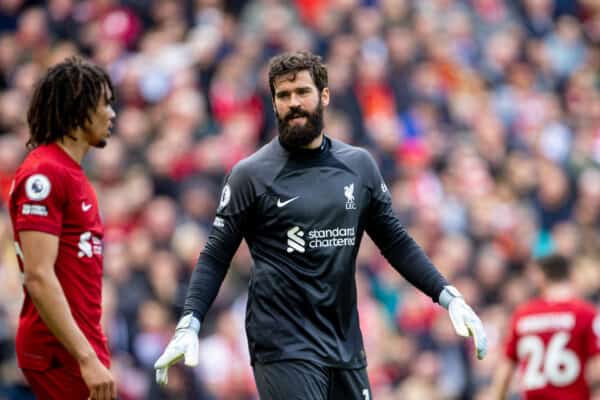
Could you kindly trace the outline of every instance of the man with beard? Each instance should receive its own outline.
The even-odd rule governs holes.
[[[50,68],[35,87],[27,116],[30,133],[28,145],[32,150],[16,172],[10,193],[9,207],[19,265],[23,274],[24,298],[16,339],[16,352],[19,365],[37,398],[55,400],[116,399],[116,387],[110,370],[109,348],[100,324],[102,310],[102,246],[103,228],[95,192],[80,164],[90,148],[106,146],[115,113],[111,105],[113,90],[110,78],[104,70],[79,58],[71,58]]]
[[[329,104],[330,94],[327,85],[327,71],[319,57],[307,52],[281,54],[270,61],[269,82],[280,135],[254,154],[236,165],[226,180],[211,233],[192,276],[183,312],[172,340],[155,364],[157,382],[166,384],[168,368],[182,358],[189,367],[198,363],[198,330],[225,276],[231,259],[243,238],[247,241],[254,261],[249,288],[246,319],[246,328],[251,359],[258,390],[262,399],[369,399],[371,395],[356,303],[355,262],[363,232],[367,232],[393,267],[414,285],[450,311],[451,320],[459,334],[474,337],[478,358],[485,356],[487,342],[481,322],[456,289],[449,285],[393,214],[390,195],[374,161],[367,151],[328,138],[323,131],[323,109]]]

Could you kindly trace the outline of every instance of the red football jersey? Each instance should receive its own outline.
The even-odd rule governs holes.
[[[534,299],[518,308],[513,315],[505,349],[506,356],[518,364],[520,387],[526,400],[542,400],[563,399],[578,400],[591,398],[585,375],[585,367],[588,359],[600,352],[600,319],[594,306],[584,301],[576,299],[558,302],[552,302],[541,299]]]
[[[100,360],[108,367],[110,362],[106,337],[101,330],[102,246],[103,229],[95,193],[82,168],[55,143],[38,147],[29,154],[16,173],[10,196],[9,206],[17,254],[21,270],[23,270],[23,255],[19,242],[18,232],[30,230],[48,233],[59,237],[59,247],[55,267],[55,272],[64,292],[74,319],[95,350]],[[45,370],[54,358],[67,367],[73,367],[79,373],[79,365],[44,324],[25,288],[25,297],[16,338],[16,350],[20,368]]]

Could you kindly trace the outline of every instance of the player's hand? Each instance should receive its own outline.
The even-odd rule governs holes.
[[[112,400],[117,398],[117,394],[116,385],[112,374],[101,362],[95,355],[79,363],[82,377],[90,392],[90,400]]]
[[[487,353],[487,337],[482,323],[480,319],[466,302],[458,290],[452,286],[446,286],[440,296],[440,304],[448,309],[450,318],[453,326],[457,334],[464,337],[472,336],[474,341],[476,352],[477,359],[483,359]]]
[[[165,385],[168,381],[168,369],[183,358],[185,365],[192,367],[197,366],[199,361],[198,353],[199,349],[198,331],[200,327],[200,323],[191,313],[181,318],[178,324],[174,336],[167,346],[163,353],[155,363],[154,367],[156,371],[156,382],[161,385]]]

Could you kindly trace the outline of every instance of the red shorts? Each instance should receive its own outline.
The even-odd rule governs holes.
[[[81,376],[62,366],[53,366],[50,368],[42,371],[29,369],[22,369],[23,373],[37,399],[44,400],[87,400],[89,397],[89,391]]]

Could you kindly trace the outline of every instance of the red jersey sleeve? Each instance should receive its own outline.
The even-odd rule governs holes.
[[[515,362],[519,361],[516,348],[516,343],[517,339],[516,334],[516,329],[517,313],[515,312],[512,316],[509,323],[507,335],[505,339],[504,348],[504,353],[506,357]]]
[[[50,163],[38,164],[35,168],[24,171],[16,177],[15,184],[11,197],[15,214],[15,232],[30,230],[48,233],[59,236],[62,230],[63,215],[67,199],[63,177],[59,167]]]

